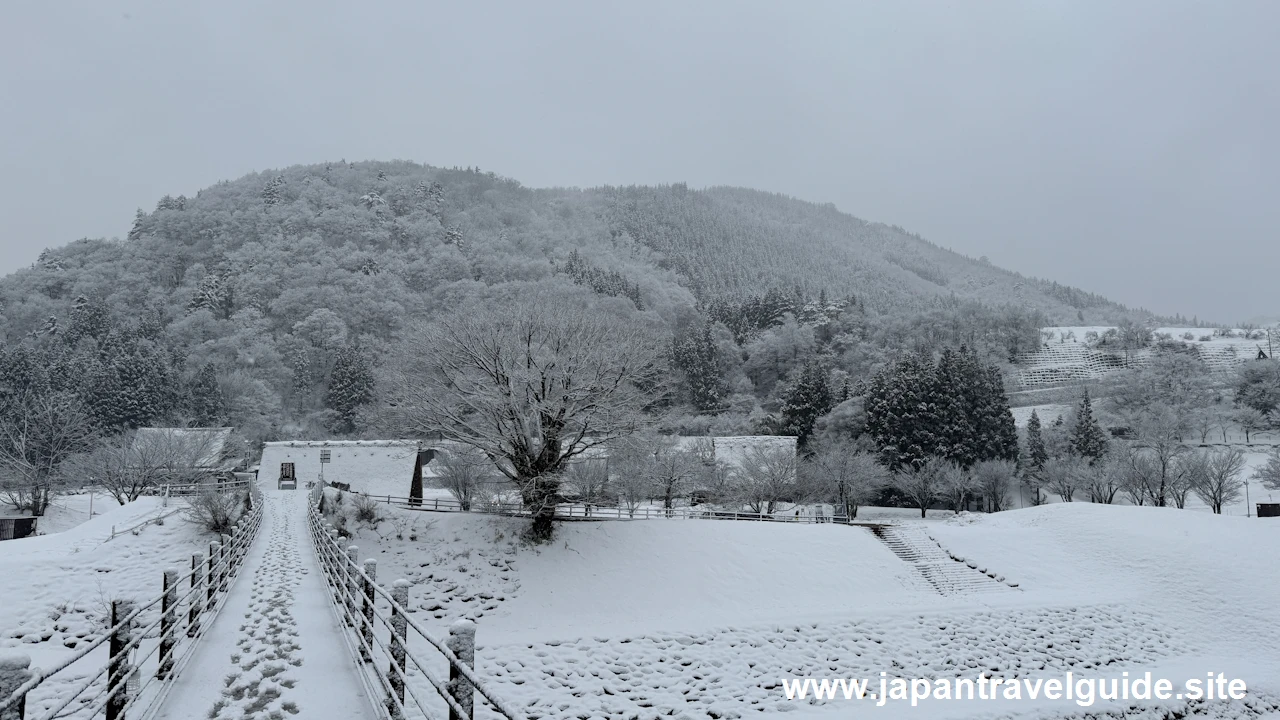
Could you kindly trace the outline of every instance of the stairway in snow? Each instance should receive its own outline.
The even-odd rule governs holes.
[[[988,570],[971,561],[965,562],[956,558],[946,550],[922,528],[914,525],[876,525],[869,528],[876,537],[883,542],[899,557],[913,566],[934,589],[942,595],[1003,592],[1018,587],[993,571]]]

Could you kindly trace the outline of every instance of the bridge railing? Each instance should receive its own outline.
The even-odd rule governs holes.
[[[515,706],[504,701],[475,671],[475,624],[464,619],[451,626],[447,640],[438,638],[408,614],[410,582],[399,578],[387,589],[377,583],[377,561],[371,558],[359,562],[357,545],[345,546],[336,529],[325,521],[317,506],[323,489],[317,486],[309,496],[308,525],[335,608],[348,631],[344,634],[358,660],[378,687],[373,689],[385,698],[381,707],[386,717],[395,720],[420,717],[435,718],[442,703],[450,720],[473,720],[476,696],[499,715],[510,720],[523,720],[524,716]]]
[[[73,654],[49,668],[31,668],[28,655],[11,651],[0,651],[0,719],[53,720],[61,718],[123,720],[155,711],[221,608],[261,524],[263,502],[256,488],[252,489],[253,509],[239,518],[229,533],[210,543],[208,556],[198,552],[192,556],[190,570],[184,573],[172,568],[164,570],[161,594],[142,603],[121,599],[111,602],[110,627],[98,637],[76,648]]]

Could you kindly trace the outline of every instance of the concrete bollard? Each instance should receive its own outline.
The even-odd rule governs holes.
[[[4,702],[32,677],[30,669],[30,656],[24,653],[12,651],[0,651],[0,705]],[[0,720],[22,720],[25,715],[25,694],[13,706],[0,710]]]
[[[475,642],[476,626],[473,621],[463,619],[457,621],[450,626],[446,646],[469,668],[474,669]],[[453,663],[450,663],[449,681],[446,686],[450,694],[466,712],[465,716],[459,716],[456,710],[450,707],[449,720],[472,720],[474,716],[474,688]]]

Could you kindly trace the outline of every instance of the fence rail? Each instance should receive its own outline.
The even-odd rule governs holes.
[[[503,700],[474,671],[475,623],[463,620],[451,626],[447,640],[440,640],[412,618],[407,609],[410,583],[402,578],[392,583],[389,590],[377,584],[376,560],[371,558],[359,562],[357,545],[343,547],[342,539],[318,510],[323,487],[317,485],[308,496],[308,524],[334,607],[346,629],[357,660],[386,695],[380,708],[387,719],[400,720],[412,717],[435,718],[442,702],[451,720],[473,720],[476,696],[507,720],[524,720],[523,714]],[[429,689],[410,679],[424,679]],[[439,673],[442,657],[445,673]],[[422,657],[425,650],[432,661]]]
[[[221,481],[198,483],[167,484],[159,487],[159,494],[166,497],[180,497],[197,496],[211,491],[223,494],[230,492],[240,491],[253,486],[251,480],[231,480],[229,481]]]
[[[737,511],[689,508],[664,508],[642,507],[633,508],[564,503],[557,505],[554,517],[559,520],[593,521],[665,519],[728,520],[814,524],[832,523],[839,524],[869,524],[844,515],[827,515],[808,513],[757,513]],[[351,493],[394,507],[427,512],[467,512],[529,518],[533,512],[518,503],[496,503],[472,502],[468,508],[453,498],[414,498],[389,495],[375,495],[357,492]]]
[[[198,552],[191,557],[191,569],[185,573],[173,568],[164,570],[161,594],[143,603],[118,598],[111,603],[111,627],[93,641],[76,649],[70,657],[47,669],[30,667],[30,658],[24,654],[0,651],[0,719],[51,720],[70,717],[123,720],[137,709],[145,715],[156,709],[198,643],[217,616],[262,522],[263,500],[256,488],[251,488],[252,510],[238,520],[229,533],[210,543],[208,556]],[[92,670],[96,650],[107,645],[106,659],[96,671]],[[42,686],[59,684],[54,692],[41,696]],[[32,713],[32,698],[44,706]]]

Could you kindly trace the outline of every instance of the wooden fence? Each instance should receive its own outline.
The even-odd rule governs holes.
[[[259,530],[263,512],[261,493],[252,488],[252,510],[237,521],[230,533],[210,543],[208,556],[198,552],[191,557],[191,569],[183,574],[177,569],[164,569],[161,594],[143,603],[120,599],[112,601],[110,627],[103,635],[77,649],[70,657],[47,669],[30,667],[30,658],[22,653],[0,651],[0,720],[53,720],[66,717],[124,720],[136,711],[144,715],[157,708],[219,611]],[[90,655],[105,644],[109,650],[105,661],[95,673]],[[52,679],[58,688],[48,696],[41,696],[40,689]],[[38,714],[33,713],[31,699],[38,700]],[[156,615],[148,622],[144,619],[149,611]]]
[[[826,515],[784,512],[771,514],[709,509],[637,507],[633,509],[617,506],[602,506],[564,503],[556,506],[555,515],[556,520],[586,521],[672,519],[753,521],[810,524],[870,524],[842,515]],[[516,503],[473,502],[468,509],[460,502],[451,498],[414,498],[389,495],[374,495],[356,492],[350,494],[368,498],[379,503],[415,511],[436,512],[466,512],[521,517],[531,517],[531,511]]]

